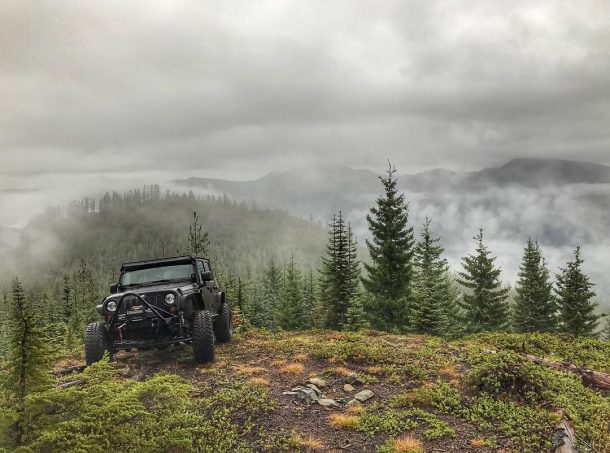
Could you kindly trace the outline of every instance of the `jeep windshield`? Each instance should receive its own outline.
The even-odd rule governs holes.
[[[139,286],[157,283],[166,283],[191,279],[191,275],[196,273],[192,264],[169,264],[167,265],[158,266],[142,269],[128,270],[122,273],[120,280],[120,286]]]

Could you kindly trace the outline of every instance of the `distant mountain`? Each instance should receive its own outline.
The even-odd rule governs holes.
[[[260,205],[275,208],[280,208],[302,216],[313,216],[325,219],[330,212],[340,209],[347,211],[360,207],[363,201],[362,196],[376,193],[379,189],[379,178],[373,171],[352,169],[346,166],[310,166],[283,172],[273,172],[257,180],[251,181],[231,181],[194,177],[173,182],[186,187],[203,189],[212,193],[226,194],[232,199],[253,201]]]
[[[463,187],[469,189],[478,189],[482,187],[493,186],[500,187],[510,185],[518,185],[535,188],[549,186],[558,186],[581,183],[586,184],[603,184],[610,183],[610,167],[591,163],[572,161],[548,159],[516,159],[499,168],[488,168],[472,174],[459,184]]]
[[[232,181],[194,177],[174,182],[182,186],[203,189],[215,194],[226,194],[232,199],[253,201],[260,205],[284,209],[298,215],[327,218],[330,213],[341,209],[346,212],[366,208],[381,189],[377,174],[371,171],[355,169],[345,166],[310,166],[284,172],[273,172],[257,180],[249,181]],[[510,186],[522,186],[526,188],[537,188],[581,183],[588,184],[610,183],[610,167],[589,163],[548,159],[515,159],[503,166],[495,168],[487,168],[477,172],[463,173],[442,169],[435,169],[410,175],[400,175],[399,180],[400,189],[408,193],[425,194],[444,192],[466,192]]]

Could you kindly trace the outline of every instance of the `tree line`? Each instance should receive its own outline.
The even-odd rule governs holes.
[[[381,180],[383,191],[366,217],[371,237],[365,241],[371,261],[361,264],[357,257],[358,248],[350,225],[340,211],[332,217],[329,224],[326,250],[318,270],[301,271],[292,260],[279,270],[276,263],[270,263],[262,278],[245,281],[231,276],[225,286],[245,322],[258,327],[294,330],[312,327],[341,330],[356,330],[368,327],[391,332],[428,334],[453,338],[466,334],[490,331],[540,332],[560,332],[573,335],[596,336],[601,316],[597,314],[593,284],[583,270],[583,260],[580,247],[575,248],[572,260],[557,274],[554,283],[539,244],[529,238],[526,242],[512,305],[509,299],[510,287],[502,285],[501,270],[495,263],[496,259],[486,244],[482,227],[476,235],[474,252],[462,258],[462,269],[453,275],[443,254],[444,250],[432,231],[430,218],[425,221],[417,240],[409,220],[409,205],[397,188],[396,169],[392,166]],[[610,319],[602,334],[610,341]]]

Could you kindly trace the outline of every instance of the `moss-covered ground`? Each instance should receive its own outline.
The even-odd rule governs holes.
[[[101,362],[80,373],[57,374],[57,387],[30,397],[25,412],[24,451],[125,452],[234,452],[263,451],[380,452],[549,452],[555,427],[564,413],[573,420],[581,452],[610,452],[610,398],[584,386],[577,376],[539,366],[523,358],[527,353],[610,373],[610,343],[549,335],[483,334],[452,342],[430,337],[388,335],[375,332],[347,333],[328,332],[274,333],[250,331],[218,347],[215,363],[198,367],[192,362],[188,345],[161,351],[119,353],[113,363]],[[282,394],[311,377],[323,378],[328,384],[323,390],[327,397],[347,401],[359,390],[371,389],[376,395],[362,404],[330,409]],[[15,415],[5,407],[0,427],[6,434]],[[77,354],[57,364],[56,371],[83,360]],[[346,380],[353,383],[354,390],[344,390]],[[81,382],[61,389],[60,384],[75,381]]]

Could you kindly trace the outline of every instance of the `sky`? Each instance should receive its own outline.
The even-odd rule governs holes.
[[[60,195],[75,197],[93,190],[194,176],[245,179],[305,165],[343,164],[382,171],[389,157],[404,174],[430,168],[477,169],[525,156],[573,159],[610,164],[610,2],[603,0],[554,0],[332,1],[125,1],[1,0],[0,5],[0,212],[0,224],[22,224],[30,209]]]

